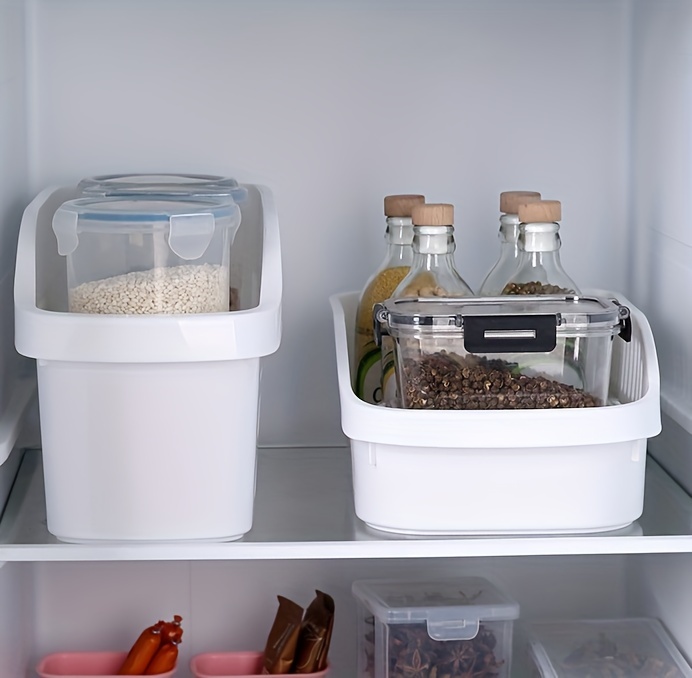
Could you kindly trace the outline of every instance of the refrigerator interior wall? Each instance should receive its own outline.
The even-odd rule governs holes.
[[[692,232],[689,215],[689,198],[692,181],[692,5],[687,2],[654,3],[642,1],[635,4],[632,33],[632,130],[630,247],[627,254],[633,295],[649,318],[657,342],[662,384],[663,433],[650,444],[651,453],[692,493],[692,342],[692,315],[688,312],[687,291],[692,289]]]
[[[0,617],[0,668],[3,676],[32,676],[31,668],[42,655],[55,651],[116,649],[128,647],[153,617],[182,615],[185,636],[180,649],[179,676],[188,678],[187,663],[195,653],[235,649],[262,649],[277,607],[277,592],[307,606],[316,588],[330,592],[335,598],[337,613],[330,655],[336,678],[353,678],[358,643],[355,632],[356,606],[349,588],[354,578],[479,575],[491,578],[520,603],[522,619],[651,615],[660,617],[688,658],[692,652],[692,633],[689,622],[690,591],[682,574],[692,566],[692,554],[652,555],[570,556],[449,559],[375,560],[330,560],[167,562],[8,563],[0,572],[0,591],[15,614]],[[521,626],[517,626],[516,675],[520,675]]]
[[[37,192],[50,184],[70,184],[89,174],[119,171],[181,171],[221,173],[272,187],[281,219],[284,272],[284,332],[281,349],[265,361],[259,443],[266,445],[342,445],[328,295],[360,287],[383,254],[382,196],[397,192],[424,192],[430,200],[456,204],[459,269],[476,286],[497,255],[497,194],[511,188],[538,190],[563,202],[563,263],[583,286],[622,290],[649,315],[656,335],[663,374],[664,403],[671,418],[656,454],[677,450],[667,466],[684,474],[690,434],[692,347],[685,340],[691,328],[681,293],[692,284],[692,242],[684,203],[692,177],[690,135],[692,12],[685,0],[429,0],[290,0],[101,0],[0,0],[0,422],[26,365],[12,350],[12,277],[15,239],[22,209]],[[51,650],[126,645],[152,618],[177,613],[187,617],[183,657],[205,649],[242,647],[266,636],[279,592],[307,604],[316,587],[335,594],[338,612],[332,660],[341,667],[335,678],[352,678],[355,656],[351,580],[402,573],[476,573],[495,576],[519,600],[526,615],[653,614],[662,618],[688,655],[692,657],[692,554],[573,555],[462,559],[96,563],[7,563],[0,567],[0,676],[29,678],[34,660]]]
[[[88,174],[123,171],[180,171],[220,173],[272,187],[280,216],[284,275],[282,347],[263,363],[260,445],[342,445],[328,295],[360,288],[384,255],[383,195],[421,191],[432,201],[455,204],[459,267],[469,284],[477,285],[497,257],[498,192],[514,188],[536,189],[563,202],[564,267],[584,286],[627,291],[627,268],[622,243],[627,234],[629,138],[630,4],[624,0],[592,1],[507,0],[359,1],[271,0],[220,2],[30,0],[31,187],[35,192],[51,184],[70,185]]]
[[[4,563],[0,569],[0,599],[2,603],[0,614],[0,675],[9,678],[27,678],[33,675],[30,671],[32,654],[35,650],[36,628],[34,624],[34,612],[33,569],[23,563]]]
[[[17,234],[23,209],[31,197],[28,188],[27,115],[26,96],[28,77],[25,67],[25,38],[24,3],[20,0],[0,0],[0,464],[4,463],[14,443],[15,427],[20,412],[12,400],[17,398],[16,390],[20,379],[33,369],[29,361],[20,358],[14,350],[13,283]],[[0,476],[0,488],[3,482]]]
[[[356,606],[350,591],[352,579],[383,577],[480,575],[491,578],[520,603],[522,619],[537,619],[562,616],[601,617],[658,612],[667,624],[673,591],[659,585],[669,596],[662,610],[655,590],[647,595],[641,593],[657,563],[641,556],[616,556],[479,558],[431,560],[359,560],[224,562],[35,563],[28,566],[37,613],[33,620],[31,665],[43,654],[73,648],[85,650],[116,649],[131,645],[140,629],[150,624],[153,616],[183,615],[184,636],[180,651],[180,673],[187,678],[186,666],[195,653],[235,649],[262,650],[276,611],[278,592],[306,606],[318,588],[334,596],[337,613],[330,655],[336,678],[354,678],[357,639],[355,634]],[[670,556],[668,574],[673,575],[691,563],[689,554]],[[669,628],[692,651],[689,629],[683,625],[676,629],[673,616]],[[518,628],[517,649],[521,648],[521,633]]]

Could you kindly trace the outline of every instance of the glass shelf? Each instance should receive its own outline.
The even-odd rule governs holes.
[[[630,526],[617,531],[591,534],[538,536],[474,536],[431,538],[389,534],[371,529],[356,517],[353,508],[350,451],[344,448],[273,448],[258,450],[258,477],[253,529],[241,540],[223,543],[104,543],[72,544],[59,541],[47,531],[40,449],[26,451],[0,525],[0,561],[238,560],[257,559],[331,559],[464,557],[692,552],[692,499],[650,456],[648,460],[644,512],[641,518]]]

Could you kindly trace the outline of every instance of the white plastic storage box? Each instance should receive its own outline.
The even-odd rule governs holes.
[[[391,532],[430,535],[479,534],[579,533],[619,529],[630,524],[642,514],[647,439],[660,431],[659,374],[653,337],[645,316],[621,295],[593,290],[594,296],[613,297],[629,308],[632,325],[631,342],[614,340],[608,406],[584,409],[568,408],[557,410],[413,410],[372,405],[360,400],[352,389],[354,325],[359,293],[341,293],[330,297],[333,312],[342,428],[351,443],[355,510],[358,517],[373,528]]]
[[[400,676],[464,676],[485,675],[509,678],[511,671],[513,623],[519,616],[519,605],[487,580],[480,577],[464,577],[452,579],[430,580],[367,580],[353,582],[352,591],[358,602],[358,678],[396,678]]]
[[[49,532],[63,540],[77,542],[99,540],[228,540],[241,537],[251,528],[254,498],[260,369],[260,358],[277,350],[280,341],[282,280],[278,221],[271,192],[266,187],[248,186],[248,197],[241,205],[242,219],[231,250],[231,285],[238,289],[238,311],[187,315],[94,315],[67,312],[66,260],[59,255],[51,223],[56,209],[65,201],[80,196],[77,187],[46,189],[26,208],[19,234],[15,287],[15,341],[18,352],[37,359],[40,417]]]
[[[624,678],[692,678],[692,670],[658,619],[650,618],[625,618],[616,619],[552,621],[532,624],[528,627],[529,641],[528,649],[530,678],[583,678],[587,676],[620,676]]]

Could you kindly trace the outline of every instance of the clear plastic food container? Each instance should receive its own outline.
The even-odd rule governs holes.
[[[391,335],[395,341],[395,358],[399,402],[387,404],[410,409],[448,409],[457,410],[581,408],[607,405],[613,339],[617,335],[628,342],[631,331],[628,308],[613,299],[568,295],[564,296],[441,299],[437,298],[389,300],[375,308],[376,335]]]
[[[84,178],[79,182],[78,187],[85,197],[130,197],[155,196],[173,198],[212,197],[228,197],[239,203],[247,198],[247,189],[239,184],[235,179],[217,175],[195,174],[180,174],[164,173],[162,174],[118,174],[100,175]]]
[[[511,674],[513,621],[519,617],[519,604],[482,577],[462,577],[451,579],[429,580],[366,580],[353,582],[352,591],[358,602],[358,678],[397,678],[401,676],[482,676],[508,678]]]
[[[625,618],[621,619],[555,621],[532,624],[528,629],[529,637],[528,655],[531,678],[583,678],[587,676],[618,676],[624,678],[684,678],[692,676],[692,670],[659,621],[652,618]]]
[[[160,200],[145,198],[84,198],[64,202],[55,213],[52,224],[57,240],[59,253],[67,258],[67,275],[69,311],[75,313],[143,315],[148,314],[179,314],[223,312],[229,309],[229,272],[230,248],[240,222],[240,211],[236,203],[223,197],[188,200]]]

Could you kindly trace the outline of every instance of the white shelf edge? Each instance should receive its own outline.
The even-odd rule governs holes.
[[[615,543],[609,540],[569,537],[552,540],[549,548],[544,542],[546,538],[527,539],[519,537],[511,547],[506,539],[483,540],[471,538],[455,540],[444,547],[435,542],[421,541],[414,547],[406,547],[401,544],[375,543],[367,545],[356,543],[346,545],[327,542],[256,544],[186,545],[138,545],[123,547],[108,545],[89,546],[68,544],[54,545],[16,545],[0,547],[0,563],[15,562],[178,561],[305,560],[460,558],[536,556],[576,556],[692,553],[692,536],[662,536],[658,537],[618,537]]]

